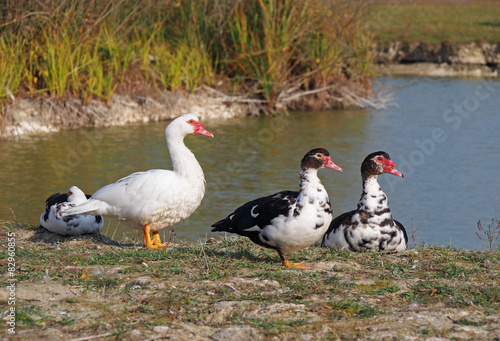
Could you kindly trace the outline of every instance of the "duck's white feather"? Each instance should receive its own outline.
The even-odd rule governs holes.
[[[172,161],[174,170],[155,169],[142,172],[136,172],[98,190],[87,202],[68,210],[65,214],[85,213],[105,215],[123,221],[128,225],[137,229],[142,229],[145,224],[149,224],[151,231],[158,231],[169,227],[190,216],[200,205],[205,192],[205,181],[203,171],[192,152],[184,145],[183,140],[186,135],[194,133],[193,128],[185,122],[192,120],[199,122],[195,114],[186,114],[173,121],[166,129],[166,138]]]

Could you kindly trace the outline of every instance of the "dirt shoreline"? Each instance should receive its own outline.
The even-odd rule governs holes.
[[[223,96],[215,96],[202,92],[191,95],[178,92],[156,92],[155,96],[123,95],[115,94],[108,104],[98,100],[91,100],[86,105],[79,98],[63,99],[55,99],[43,97],[37,98],[19,98],[6,106],[5,123],[1,137],[7,137],[18,136],[71,129],[94,127],[96,128],[129,124],[139,122],[155,122],[171,119],[188,112],[197,114],[201,119],[210,118],[219,118],[223,119],[254,114],[258,114],[257,109],[246,103],[237,103]]]
[[[254,116],[292,110],[307,110],[316,105],[317,96],[325,96],[328,100],[323,100],[321,105],[326,109],[342,107],[356,107],[377,106],[378,98],[372,101],[366,98],[372,92],[365,84],[356,79],[342,82],[311,91],[297,91],[291,94],[284,94],[281,102],[277,103],[274,109],[270,109],[267,102],[263,100],[241,96],[231,96],[207,86],[202,86],[193,93],[161,91],[157,89],[152,90],[145,95],[114,94],[108,104],[98,100],[92,100],[84,104],[80,98],[65,98],[61,99],[45,97],[19,98],[6,105],[0,133],[0,139],[9,137],[73,129],[93,127],[95,128],[122,125],[138,122],[155,122],[171,119],[188,112],[196,114],[200,119],[226,119],[235,117]]]
[[[460,250],[438,247],[421,247],[396,254],[365,253],[361,254],[312,247],[290,255],[293,261],[305,261],[309,270],[283,269],[275,252],[259,248],[246,239],[210,239],[196,243],[177,240],[174,248],[162,251],[149,250],[130,241],[120,244],[103,236],[61,237],[40,228],[4,223],[1,232],[2,250],[6,250],[6,234],[15,233],[16,322],[14,335],[7,330],[9,289],[5,285],[0,288],[3,324],[0,337],[10,340],[154,340],[158,339],[181,340],[397,340],[405,339],[460,340],[497,340],[500,336],[500,254]],[[2,264],[7,264],[7,253],[3,251]],[[3,282],[7,283],[8,273],[2,273]]]

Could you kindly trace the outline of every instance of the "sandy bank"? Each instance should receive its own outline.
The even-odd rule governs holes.
[[[229,97],[219,96],[215,97],[205,92],[200,92],[194,95],[188,95],[172,92],[162,92],[153,97],[125,95],[114,95],[108,104],[94,99],[85,105],[79,98],[63,99],[53,99],[44,97],[36,98],[22,98],[14,100],[11,104],[6,106],[5,119],[2,136],[6,137],[45,132],[53,132],[68,129],[75,129],[87,127],[103,127],[121,125],[138,122],[152,122],[166,120],[176,117],[183,113],[191,112],[197,114],[201,119],[208,118],[228,118],[259,113],[250,103],[236,103]]]

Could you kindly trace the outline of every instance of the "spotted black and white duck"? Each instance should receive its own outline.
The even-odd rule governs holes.
[[[205,193],[205,180],[203,170],[194,155],[184,143],[185,135],[196,134],[213,137],[202,125],[195,114],[188,113],[181,116],[172,121],[166,128],[165,132],[167,144],[173,164],[173,170],[156,169],[134,173],[96,191],[89,200],[73,208],[66,210],[63,214],[79,214],[83,213],[108,216],[123,221],[129,226],[143,231],[145,247],[155,249],[161,249],[169,246],[161,242],[159,231],[168,228],[190,216],[200,205]]]
[[[85,234],[98,233],[102,230],[103,224],[103,219],[101,216],[97,216],[82,214],[63,216],[61,215],[61,211],[74,207],[79,204],[86,201],[90,196],[85,194],[82,190],[75,186],[72,186],[67,193],[56,193],[50,196],[46,201],[46,206],[45,210],[40,217],[40,222],[41,226],[50,231],[62,235],[80,235]]]
[[[332,219],[332,212],[328,194],[317,175],[319,168],[327,168],[342,171],[340,167],[334,164],[328,151],[322,148],[318,148],[310,151],[304,156],[301,162],[300,181],[300,191],[284,191],[248,202],[238,208],[226,218],[219,221],[212,225],[212,232],[228,232],[247,237],[255,243],[264,247],[276,250],[279,255],[284,266],[305,269],[305,265],[301,263],[290,263],[284,255],[305,248],[313,244],[325,233]]]
[[[406,231],[402,224],[392,218],[387,197],[381,188],[377,180],[379,175],[385,173],[403,177],[402,173],[397,170],[395,164],[387,153],[380,151],[368,155],[364,160],[361,167],[361,172],[363,183],[363,191],[356,210],[344,213],[333,220],[323,238],[322,247],[335,247],[359,252],[371,250],[375,251],[396,252],[406,250],[408,240]]]

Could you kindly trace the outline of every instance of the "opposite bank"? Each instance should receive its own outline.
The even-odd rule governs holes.
[[[443,42],[438,44],[413,43],[399,42],[393,42],[389,43],[373,43],[372,50],[374,63],[378,68],[379,73],[386,74],[400,74],[434,76],[462,76],[485,77],[498,77],[498,71],[500,63],[500,44],[482,43],[473,43],[456,45]]]
[[[92,100],[84,104],[80,99],[76,98],[62,100],[43,97],[17,98],[3,108],[0,138],[88,127],[104,127],[139,122],[153,122],[171,119],[183,113],[192,112],[198,115],[201,119],[212,118],[226,119],[234,117],[260,114],[259,101],[224,95],[208,88],[190,95],[177,92],[159,92],[153,96],[114,95],[108,103],[96,100]],[[392,42],[390,43],[375,43],[372,47],[372,56],[378,75],[456,76],[479,77],[498,77],[500,61],[500,44],[474,43],[458,45],[446,43],[432,44],[418,43]],[[344,105],[363,107],[356,102],[359,98],[346,89],[342,93],[345,100]]]

